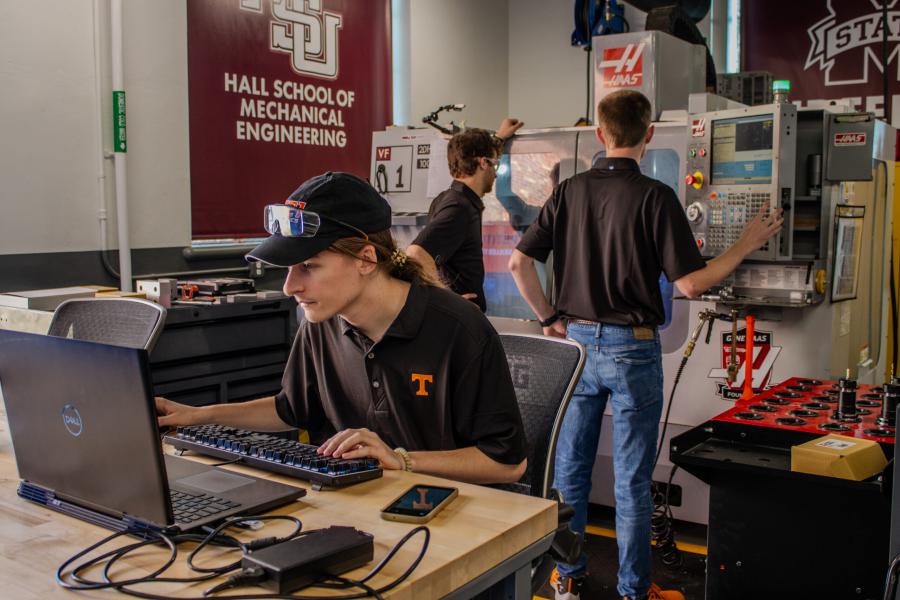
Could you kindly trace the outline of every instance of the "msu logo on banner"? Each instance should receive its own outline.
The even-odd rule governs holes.
[[[744,68],[749,71],[770,71],[775,78],[791,80],[791,100],[805,107],[820,108],[828,106],[833,101],[844,103],[854,110],[870,112],[895,124],[900,124],[900,95],[896,84],[900,81],[900,0],[813,0],[805,2],[785,2],[781,0],[752,0],[744,3],[747,9],[742,15],[744,30],[742,37]],[[882,57],[883,33],[887,33],[886,60]],[[884,99],[883,78],[888,80],[888,99]],[[790,60],[789,57],[803,57],[799,60]],[[887,17],[882,13],[887,8]]]
[[[371,161],[371,132],[381,130],[391,122],[391,0],[190,0],[187,4],[188,96],[191,187],[191,231],[194,238],[253,237],[263,234],[263,206],[287,195],[303,180],[326,171],[342,171],[364,176]],[[209,185],[213,181],[221,181],[224,173],[227,185]],[[412,167],[404,167],[405,183]]]
[[[827,2],[828,15],[807,30],[811,43],[805,66],[806,70],[816,65],[825,74],[825,85],[830,86],[868,83],[874,72],[883,72],[885,68],[881,58],[884,28],[883,3],[876,0],[857,0],[853,2]],[[900,12],[888,10],[888,44],[900,41]],[[895,45],[889,51],[887,62],[896,64],[900,47]],[[899,0],[889,0],[887,9],[895,8]]]
[[[322,10],[322,0],[273,0],[272,5],[273,20],[271,26],[271,49],[276,52],[290,53],[292,69],[297,73],[331,79],[338,78],[338,32],[342,23],[342,16],[338,13]],[[241,0],[241,9],[262,13],[262,0]]]

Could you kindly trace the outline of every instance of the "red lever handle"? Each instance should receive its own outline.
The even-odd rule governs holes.
[[[752,398],[755,394],[753,388],[752,376],[753,370],[754,342],[753,344],[754,335],[755,317],[747,314],[746,321],[745,360],[745,371],[744,390],[741,399],[746,400]]]

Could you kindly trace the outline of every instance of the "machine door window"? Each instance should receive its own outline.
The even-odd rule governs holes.
[[[559,182],[560,155],[553,152],[535,152],[519,154],[503,154],[493,191],[483,197],[485,208],[483,215],[483,247],[485,270],[484,288],[487,305],[487,313],[492,316],[528,319],[534,319],[532,311],[518,291],[507,265],[512,252],[524,232],[536,219],[543,205]],[[548,275],[544,264],[536,262],[539,277],[546,294]]]

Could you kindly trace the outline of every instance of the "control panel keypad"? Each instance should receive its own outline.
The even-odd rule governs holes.
[[[707,231],[705,236],[706,254],[718,254],[724,251],[738,240],[746,224],[753,219],[763,206],[769,206],[771,201],[771,193],[732,192],[718,194],[713,198],[709,198],[708,205]],[[768,249],[768,242],[761,249]]]

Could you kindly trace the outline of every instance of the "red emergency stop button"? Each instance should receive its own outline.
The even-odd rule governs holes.
[[[704,246],[704,241],[702,238],[698,238],[697,237],[696,242],[698,249],[702,249]]]
[[[699,189],[702,187],[704,178],[702,172],[696,171],[693,173],[685,176],[685,184],[694,187],[695,189]]]

